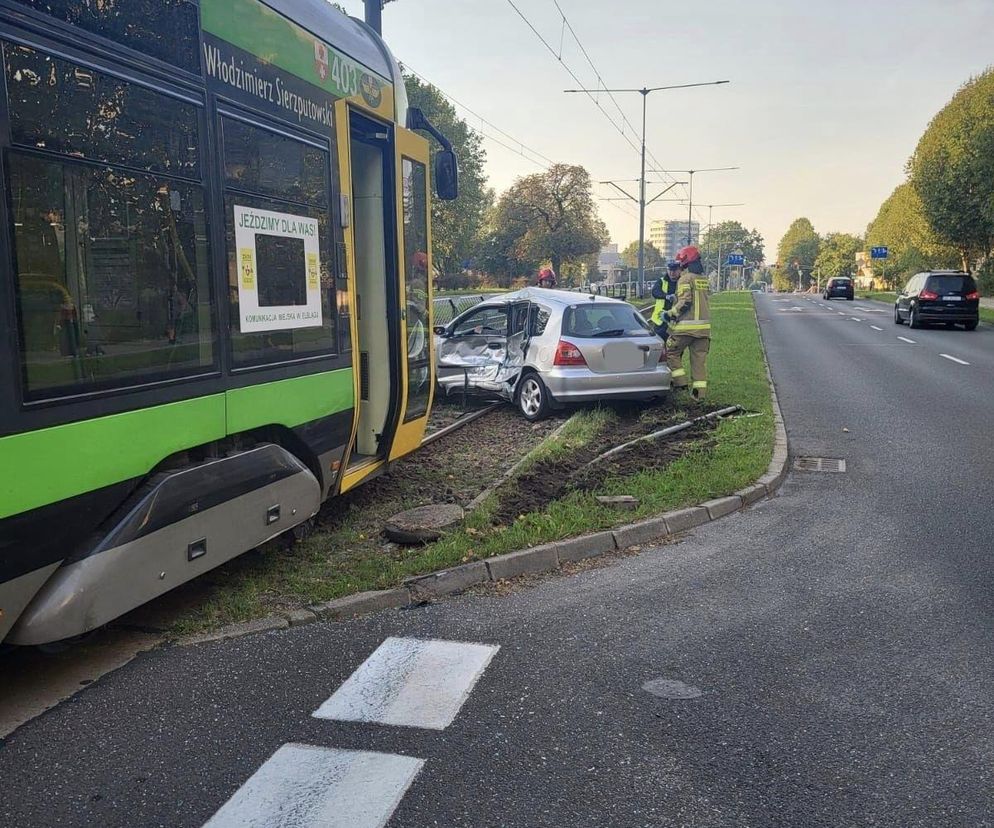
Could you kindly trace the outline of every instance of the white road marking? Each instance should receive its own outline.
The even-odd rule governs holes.
[[[203,828],[383,828],[426,761],[401,755],[333,749],[297,744],[285,744],[276,751],[209,820]]]
[[[871,328],[877,331],[882,331],[883,329],[875,325],[870,325]]]
[[[845,316],[845,313],[843,312],[838,312],[838,316],[839,315]]]
[[[900,340],[905,342],[909,344],[916,344],[916,341],[902,336],[901,336],[896,337]]]
[[[970,365],[970,363],[958,358],[944,353],[940,353],[940,356],[961,365]]]
[[[855,321],[860,322],[861,320],[860,318],[854,317],[850,317],[852,321]]]
[[[376,723],[441,730],[451,723],[499,647],[490,645],[434,640],[390,637],[371,655],[313,715],[318,718]]]
[[[871,309],[864,307],[859,306],[855,306],[855,309],[862,312],[871,312]]]

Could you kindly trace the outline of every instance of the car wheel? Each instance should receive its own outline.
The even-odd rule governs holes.
[[[549,405],[549,397],[547,389],[538,375],[533,373],[525,376],[521,383],[518,393],[518,407],[524,417],[530,421],[537,421],[547,416]]]
[[[894,323],[897,325],[902,325],[903,321],[900,316],[899,310],[897,306],[895,306],[894,311]]]
[[[978,325],[978,321],[968,321],[964,326],[966,331],[975,331]]]
[[[909,315],[908,324],[911,329],[916,329],[920,328],[921,324],[918,315],[916,306],[910,309]]]

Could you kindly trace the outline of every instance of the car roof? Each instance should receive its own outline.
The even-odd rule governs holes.
[[[630,304],[622,300],[588,293],[532,287],[528,287],[513,292],[505,293],[487,300],[485,304],[500,304],[518,301],[538,301],[548,304],[553,304],[565,307],[580,304],[587,304],[591,303],[625,305]]]

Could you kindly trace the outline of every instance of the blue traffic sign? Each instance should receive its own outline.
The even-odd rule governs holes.
[[[876,259],[886,259],[888,256],[888,247],[884,246],[879,246],[875,247],[871,247],[871,258]]]
[[[727,261],[727,265],[736,265],[740,266],[744,265],[745,259],[744,254],[729,254]]]

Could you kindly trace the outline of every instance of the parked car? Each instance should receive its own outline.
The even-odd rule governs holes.
[[[835,277],[828,281],[823,292],[823,298],[827,300],[838,297],[847,299],[851,301],[854,300],[854,283],[852,279],[847,277]]]
[[[918,328],[926,324],[939,323],[951,327],[962,323],[967,331],[975,330],[979,322],[979,292],[975,281],[968,273],[961,271],[930,271],[917,274],[910,279],[896,299],[894,311],[894,324],[901,324],[906,320],[911,328]]]
[[[627,399],[648,399],[662,395],[671,388],[664,343],[653,333],[644,317],[628,303],[610,298],[558,290],[527,288],[492,298],[463,313],[447,325],[434,327],[438,383],[445,394],[468,387],[513,401],[528,420],[539,420],[555,407],[574,402]]]

